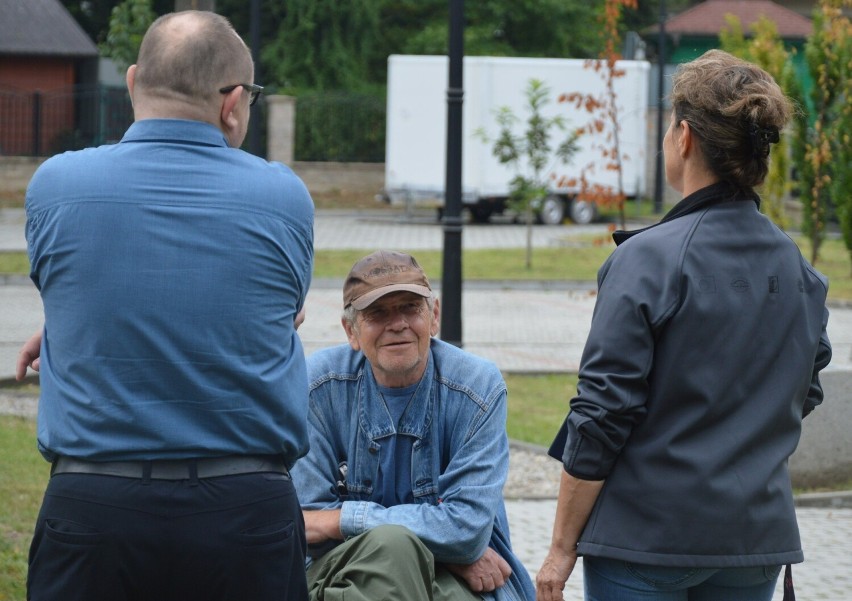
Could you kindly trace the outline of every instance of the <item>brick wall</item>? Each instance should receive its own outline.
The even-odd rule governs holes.
[[[57,137],[74,128],[74,106],[73,95],[57,92],[73,86],[75,77],[73,62],[59,58],[15,57],[0,57],[0,84],[3,92],[0,96],[0,154],[7,155],[31,154],[38,150],[49,151],[56,142]],[[33,110],[32,94],[37,91],[41,93],[41,128],[38,140],[33,139]]]

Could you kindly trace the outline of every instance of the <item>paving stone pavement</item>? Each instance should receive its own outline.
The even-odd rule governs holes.
[[[793,577],[797,599],[804,601],[849,601],[852,597],[852,509],[833,509],[799,508],[797,512],[805,557],[805,563],[793,566]],[[550,540],[556,500],[546,500],[518,501],[507,503],[513,547],[521,560],[534,578],[545,557]],[[574,573],[568,582],[565,591],[565,600],[582,600],[582,559],[580,559]],[[782,601],[783,595],[780,577],[772,601]]]

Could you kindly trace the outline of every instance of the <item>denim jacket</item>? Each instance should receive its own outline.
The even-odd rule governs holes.
[[[411,472],[414,503],[389,507],[370,501],[382,451],[381,438],[394,432],[395,427],[382,403],[377,401],[376,382],[365,356],[345,344],[317,352],[307,360],[310,386],[309,423],[310,452],[293,468],[292,475],[304,509],[341,508],[341,531],[346,538],[355,536],[383,524],[403,525],[417,535],[434,555],[436,562],[468,564],[476,561],[489,545],[507,561],[514,572],[507,584],[483,598],[499,600],[534,600],[534,588],[526,570],[511,550],[508,523],[502,493],[508,470],[508,441],[505,430],[507,392],[502,376],[494,364],[433,338],[427,369],[399,424],[399,432],[414,437]],[[344,462],[347,466],[344,486],[339,468]]]

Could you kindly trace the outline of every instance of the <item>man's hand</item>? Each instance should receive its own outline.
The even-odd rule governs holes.
[[[27,373],[28,366],[38,373],[40,366],[40,349],[42,340],[43,330],[41,329],[24,343],[19,353],[16,365],[16,378],[19,382],[24,379]]]
[[[551,547],[536,577],[536,601],[563,601],[563,592],[565,585],[575,566],[577,559],[576,551],[565,553],[561,548]]]
[[[306,534],[306,539],[308,544],[316,544],[324,542],[328,540],[345,540],[340,530],[340,509],[334,510],[315,510],[303,511]]]
[[[302,324],[305,320],[306,314],[306,310],[303,306],[298,312],[294,320],[294,329],[298,330],[298,329]]]
[[[471,591],[476,593],[485,592],[491,592],[504,585],[512,573],[511,566],[493,549],[488,547],[482,557],[474,563],[468,565],[454,564],[446,564],[447,569],[454,574],[464,579]]]

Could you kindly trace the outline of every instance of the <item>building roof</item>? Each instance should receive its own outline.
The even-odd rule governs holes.
[[[788,39],[803,39],[810,35],[812,28],[811,20],[770,0],[706,0],[667,20],[665,24],[666,33],[673,34],[716,37],[723,28],[727,27],[726,15],[731,14],[739,18],[746,33],[753,24],[764,16],[776,24],[780,37]],[[654,26],[651,30],[658,31],[658,26]]]
[[[61,3],[57,0],[0,0],[0,55],[91,57],[98,55],[98,50],[94,43]]]

